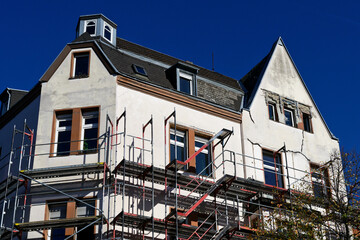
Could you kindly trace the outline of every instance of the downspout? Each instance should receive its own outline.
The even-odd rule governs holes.
[[[242,120],[241,118],[240,124],[240,128],[241,142],[242,155],[243,161],[243,173],[244,179],[247,179],[246,172],[246,163],[245,150],[244,137],[243,128],[244,130]]]
[[[10,107],[11,94],[8,88],[7,90],[8,96],[8,100],[7,107],[6,111],[8,111]]]

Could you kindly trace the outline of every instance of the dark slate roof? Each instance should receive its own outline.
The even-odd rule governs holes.
[[[10,88],[6,88],[0,95],[0,100],[4,102],[8,100],[9,97],[8,92],[10,93],[10,103],[9,107],[11,108],[19,101],[29,92],[24,90],[19,90]]]
[[[145,56],[158,61],[169,65],[173,65],[179,62],[183,62],[187,64],[193,65],[194,67],[199,68],[198,76],[199,76],[213,80],[217,82],[233,88],[242,91],[242,90],[237,80],[232,78],[210,70],[201,67],[179,59],[170,56],[153,50],[134,43],[128,41],[117,37],[117,41],[116,45],[118,48],[126,50],[140,55]]]
[[[236,111],[240,111],[242,99],[244,92],[237,80],[198,66],[193,64],[147,48],[130,42],[117,37],[117,44],[116,48],[101,37],[91,37],[88,33],[84,33],[72,42],[71,44],[96,41],[97,45],[102,51],[116,72],[168,89],[176,90],[176,79],[174,79],[174,66],[181,66],[189,71],[198,71],[196,75],[208,80],[204,81],[199,77],[197,81],[197,98],[199,98]],[[147,71],[147,77],[134,72],[133,65],[141,66]]]
[[[270,55],[268,55],[264,58],[253,68],[242,78],[240,80],[246,89],[247,92],[244,105],[246,107],[248,107],[250,103],[251,99],[251,98],[256,90],[257,89],[258,81],[260,81],[260,77],[262,74],[269,59]]]

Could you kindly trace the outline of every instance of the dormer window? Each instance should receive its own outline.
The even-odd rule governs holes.
[[[177,90],[187,94],[193,95],[193,74],[188,73],[181,70],[179,70],[177,85]]]
[[[85,31],[89,33],[91,36],[94,35],[95,35],[95,30],[96,26],[94,21],[89,21],[87,22],[86,23],[86,29]]]
[[[104,38],[108,40],[109,41],[111,41],[111,34],[112,30],[111,32],[111,27],[107,25],[105,25],[104,30]]]

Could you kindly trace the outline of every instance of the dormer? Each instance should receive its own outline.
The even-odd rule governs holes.
[[[196,86],[196,77],[199,69],[191,64],[190,64],[183,62],[179,62],[168,69],[167,69],[166,73],[167,77],[172,83],[172,84],[177,91],[190,95],[196,96]]]
[[[104,39],[113,45],[116,46],[116,37],[117,25],[109,19],[104,16],[105,15],[100,14],[96,14],[94,15],[90,15],[80,16],[79,19],[76,30],[76,37],[78,37],[84,33],[87,32],[93,37],[100,37]]]

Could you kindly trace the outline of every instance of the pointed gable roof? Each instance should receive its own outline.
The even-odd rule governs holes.
[[[240,81],[247,91],[247,96],[245,100],[244,107],[246,109],[250,109],[253,100],[258,90],[264,75],[268,67],[270,61],[274,55],[275,50],[279,45],[284,47],[285,50],[303,85],[310,98],[321,118],[327,129],[329,134],[330,134],[331,138],[338,141],[338,137],[337,139],[330,130],[323,117],[313,98],[302,77],[300,73],[287,48],[286,47],[284,42],[280,36],[275,42],[272,47],[269,53],[252,69],[244,77],[240,79]]]

